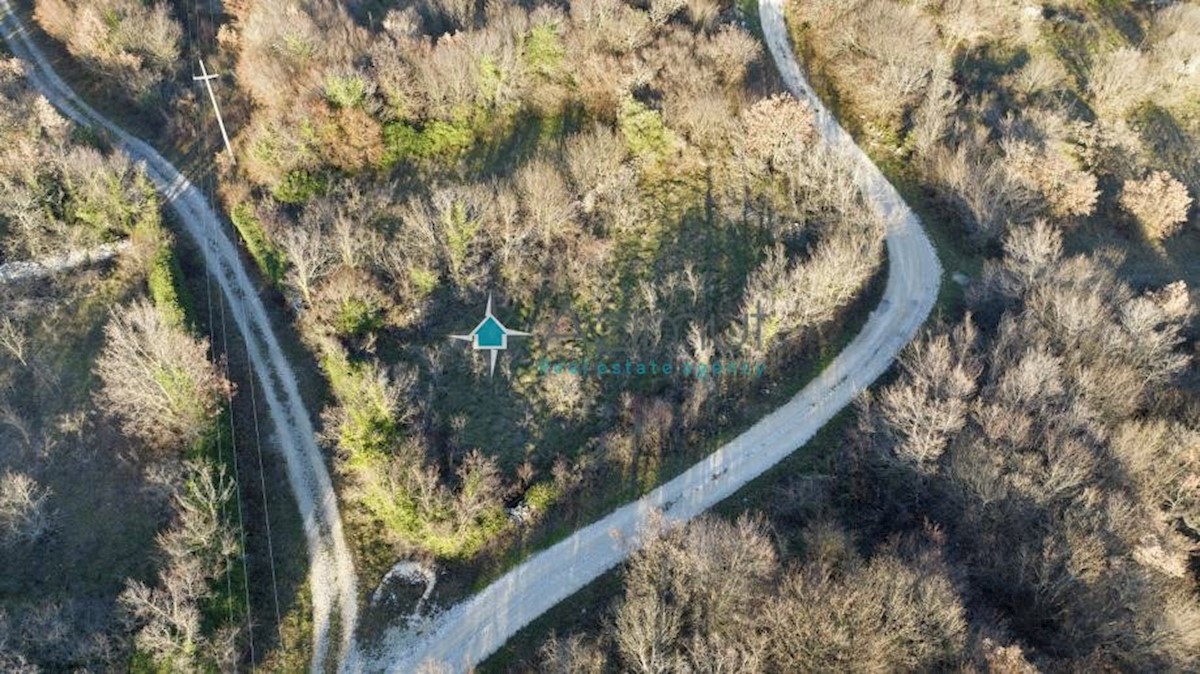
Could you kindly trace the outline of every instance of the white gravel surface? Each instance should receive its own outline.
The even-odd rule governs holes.
[[[9,0],[0,0],[0,29],[9,48],[23,62],[30,81],[58,110],[78,124],[105,130],[131,157],[143,163],[149,178],[179,216],[188,235],[197,243],[209,272],[214,276],[231,308],[237,328],[248,346],[250,361],[264,393],[276,441],[286,461],[288,479],[302,516],[310,563],[310,584],[313,606],[313,671],[322,671],[330,650],[330,638],[336,638],[342,654],[349,652],[357,619],[356,575],[344,537],[335,494],[321,453],[316,443],[314,429],[300,395],[294,374],[283,354],[266,313],[235,246],[222,229],[221,222],[202,192],[149,145],[130,135],[86,104],[56,75],[46,58],[29,38]]]
[[[419,634],[397,628],[370,652],[355,650],[343,664],[347,671],[413,672],[425,663],[440,663],[457,672],[467,671],[501,647],[515,632],[626,558],[654,512],[661,511],[667,521],[686,521],[717,503],[806,443],[817,431],[889,367],[900,350],[914,335],[934,306],[943,270],[919,221],[888,181],[816,98],[795,61],[783,20],[782,0],[760,0],[760,15],[769,50],[791,93],[814,107],[821,137],[835,149],[849,154],[858,168],[857,179],[888,225],[889,275],[883,301],[851,344],[812,382],[792,400],[676,478],[525,561],[478,594],[435,617]]]
[[[44,278],[80,267],[95,264],[113,259],[121,252],[129,248],[128,239],[114,243],[102,244],[90,249],[70,252],[36,260],[21,260],[0,264],[0,284],[29,281]]]
[[[53,104],[78,123],[106,128],[133,157],[145,161],[149,175],[179,214],[233,307],[237,326],[249,343],[252,363],[263,387],[288,469],[289,479],[303,515],[311,562],[310,580],[314,605],[314,672],[326,659],[335,619],[340,632],[341,670],[414,672],[424,663],[440,663],[455,671],[467,671],[499,648],[515,632],[623,560],[637,547],[639,534],[657,511],[668,521],[686,521],[725,498],[807,442],[830,419],[884,372],[928,315],[936,299],[942,269],[920,223],[901,197],[814,95],[793,55],[783,18],[782,0],[760,0],[760,15],[768,48],[791,93],[813,106],[820,134],[835,149],[849,154],[858,166],[857,178],[888,224],[889,277],[883,301],[859,334],[827,368],[797,396],[678,477],[526,560],[481,592],[435,617],[416,633],[398,626],[370,649],[352,640],[356,617],[356,580],[342,532],[336,500],[292,371],[283,356],[266,315],[238,255],[204,196],[151,147],[128,135],[80,101],[55,74],[24,33],[7,0],[0,0],[4,38],[14,53],[28,64],[30,79]]]

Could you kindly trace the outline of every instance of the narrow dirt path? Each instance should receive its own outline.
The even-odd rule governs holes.
[[[468,671],[503,645],[515,632],[622,561],[638,543],[638,534],[657,510],[669,521],[686,521],[719,502],[806,443],[832,417],[889,368],[899,351],[916,333],[935,303],[943,269],[919,221],[890,183],[816,98],[795,61],[784,23],[781,0],[760,0],[760,15],[768,47],[791,94],[813,106],[821,138],[836,151],[846,153],[856,168],[856,179],[887,224],[889,275],[883,300],[860,333],[818,377],[790,401],[678,477],[526,560],[476,595],[449,609],[418,635],[395,628],[373,652],[352,651],[344,666],[345,670],[411,672],[427,661],[446,663],[455,672]]]
[[[0,0],[0,29],[9,48],[24,63],[29,80],[60,112],[81,125],[105,130],[133,159],[143,162],[149,178],[179,216],[186,232],[199,247],[207,270],[215,277],[234,315],[236,325],[246,344],[254,373],[262,385],[278,448],[285,458],[288,478],[303,520],[310,565],[309,578],[313,604],[313,672],[322,671],[330,652],[330,638],[335,638],[342,654],[350,652],[357,619],[357,596],[355,570],[343,534],[335,493],[315,436],[313,425],[300,395],[295,376],[280,347],[267,314],[233,243],[223,231],[219,218],[203,194],[171,164],[146,143],[130,135],[82,101],[55,73],[49,63],[31,40],[8,0]]]
[[[29,281],[44,278],[80,267],[102,263],[114,258],[123,251],[129,248],[129,240],[124,240],[110,244],[102,244],[90,249],[72,251],[58,255],[34,260],[21,260],[0,264],[0,284]]]

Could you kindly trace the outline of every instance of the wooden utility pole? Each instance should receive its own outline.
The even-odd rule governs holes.
[[[211,101],[214,108],[223,140],[232,163],[236,163],[234,155],[214,92],[211,86],[211,80],[217,78],[219,74],[208,74],[203,59],[199,59],[202,76],[194,76],[193,80],[204,81]]]

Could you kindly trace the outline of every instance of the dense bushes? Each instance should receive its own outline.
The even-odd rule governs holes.
[[[160,226],[159,200],[147,178],[124,153],[106,152],[72,142],[70,124],[43,98],[24,86],[19,62],[14,59],[0,63],[0,91],[5,103],[0,108],[3,144],[0,158],[0,217],[5,223],[0,236],[0,253],[6,259],[40,258],[88,248],[136,233],[154,235]]]
[[[231,220],[239,234],[247,250],[264,276],[274,283],[281,283],[284,277],[286,266],[286,259],[283,253],[272,243],[258,218],[249,204],[241,203],[233,208],[230,214]]]
[[[1198,8],[1182,3],[1160,8],[1126,3],[1067,10],[1021,8],[1013,4],[937,3],[920,9],[894,0],[861,0],[852,4],[791,3],[792,27],[810,60],[808,68],[845,109],[843,118],[885,157],[912,160],[895,166],[936,191],[936,195],[978,245],[999,242],[1011,224],[1024,225],[1044,216],[1065,228],[1089,219],[1111,227],[1117,200],[1140,222],[1150,240],[1171,236],[1188,217],[1189,196],[1200,192],[1200,175],[1194,171],[1200,134],[1188,107],[1200,90],[1200,79],[1184,54],[1195,45]],[[1169,122],[1152,129],[1138,120],[1149,107]],[[1145,40],[1126,38],[1132,25]],[[1158,207],[1152,210],[1145,195],[1153,191]]]
[[[182,29],[176,20],[170,16],[169,5],[162,3],[150,5],[134,0],[37,0],[35,18],[48,34],[65,43],[70,53],[94,71],[110,76],[133,97],[139,99],[149,96],[163,79],[175,70],[179,58]]]
[[[1179,349],[1189,309],[1176,287],[1165,292],[1135,293],[1115,276],[1105,256],[1063,258],[1057,233],[1041,225],[1010,233],[1005,260],[989,268],[984,285],[972,294],[977,313],[953,329],[941,327],[906,350],[900,378],[862,406],[860,446],[848,463],[847,484],[859,484],[849,515],[874,537],[919,526],[928,518],[943,528],[976,602],[998,612],[1016,637],[1051,668],[1087,663],[1095,668],[1150,669],[1194,668],[1200,610],[1191,596],[1195,580],[1187,565],[1195,543],[1195,500],[1177,490],[1200,479],[1195,429],[1198,420],[1176,387],[1191,360]],[[861,487],[866,484],[888,485],[879,491]]]
[[[599,664],[613,655],[625,672],[697,671],[763,672],[841,670],[927,670],[951,668],[970,659],[965,612],[947,570],[934,553],[913,554],[911,544],[879,550],[869,561],[859,557],[845,531],[827,523],[815,523],[804,534],[806,552],[797,565],[783,565],[762,522],[743,517],[733,523],[707,516],[656,537],[632,556],[623,574],[624,590],[613,611],[613,620],[597,638],[552,639],[542,647],[542,666],[552,672],[604,671]]]

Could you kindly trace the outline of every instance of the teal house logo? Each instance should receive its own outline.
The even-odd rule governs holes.
[[[474,351],[488,351],[490,355],[490,365],[489,376],[494,375],[494,370],[499,352],[507,349],[509,336],[530,336],[531,333],[514,330],[505,327],[493,313],[492,306],[492,298],[489,294],[484,317],[481,321],[470,333],[463,335],[450,335],[454,339],[471,342]]]

